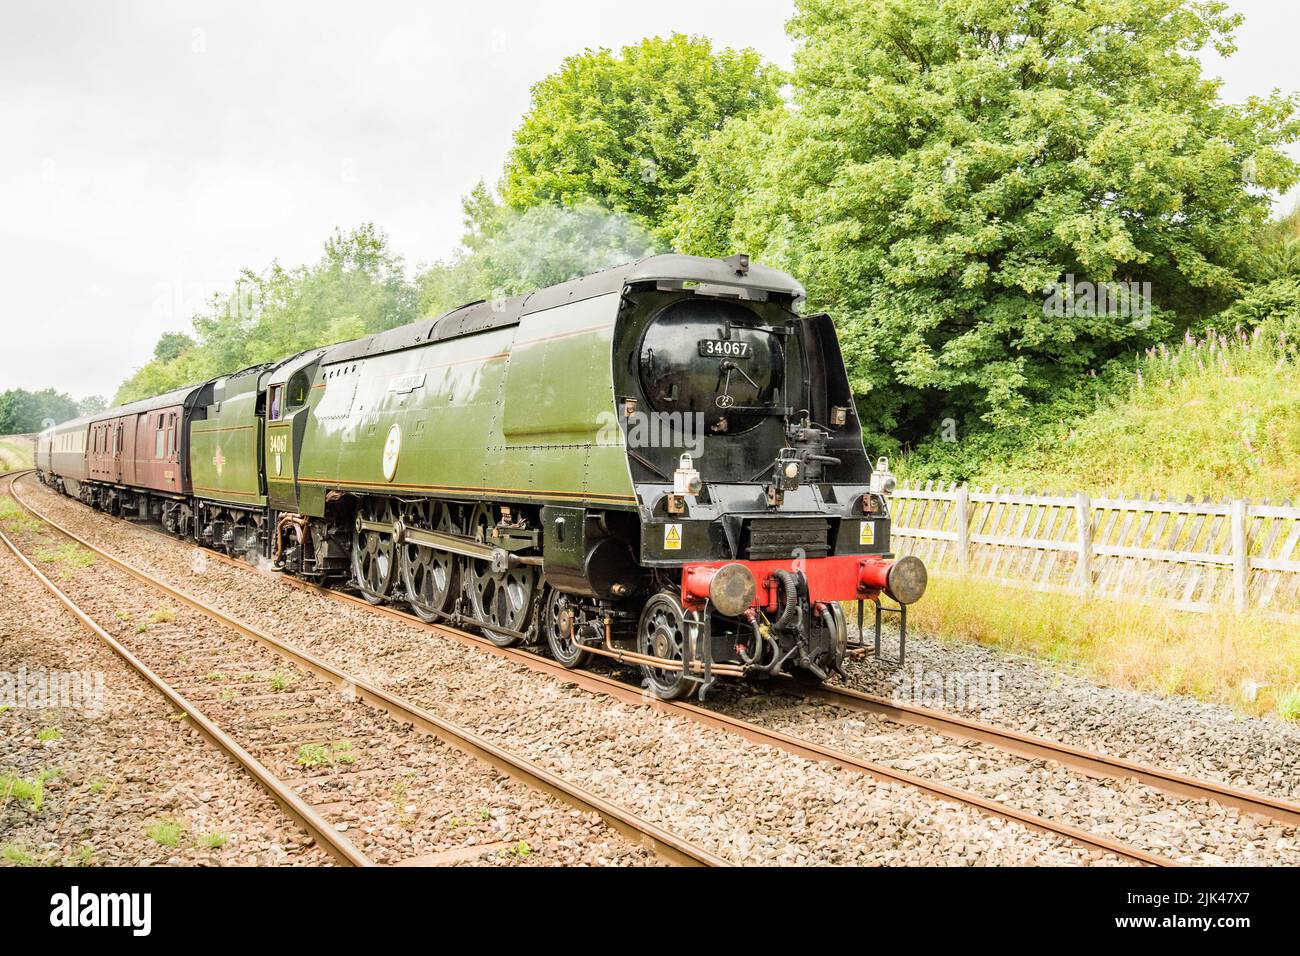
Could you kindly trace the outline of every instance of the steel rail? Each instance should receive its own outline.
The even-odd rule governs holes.
[[[1178,862],[1119,841],[1039,816],[957,788],[921,777],[686,702],[658,700],[623,682],[587,671],[566,669],[558,663],[517,648],[502,648],[475,634],[442,624],[430,623],[392,607],[372,604],[362,599],[285,575],[261,571],[224,554],[202,549],[202,553],[227,564],[344,603],[354,604],[376,613],[483,650],[594,693],[610,696],[627,703],[644,704],[663,714],[676,716],[808,759],[856,771],[882,782],[908,786],[937,798],[964,805],[1050,835],[1064,836],[1072,842],[1134,862],[1154,866],[1176,866]],[[224,618],[225,614],[162,582],[154,580],[49,519],[13,492],[14,499],[23,507],[64,534],[121,566],[128,572],[173,594],[177,599],[212,617]],[[324,676],[335,669],[321,660],[238,622],[223,621],[311,669],[321,668]],[[356,683],[357,692],[372,694],[372,702],[381,707],[394,696],[373,685]],[[174,542],[179,539],[145,528]]]
[[[307,590],[344,603],[350,603],[441,636],[448,637],[588,691],[612,697],[626,703],[646,705],[660,713],[682,718],[808,759],[853,770],[883,782],[908,786],[935,797],[978,809],[984,813],[1021,824],[1039,832],[1066,837],[1073,842],[1141,864],[1166,867],[1180,865],[1178,861],[1056,821],[944,784],[734,717],[682,701],[662,701],[625,682],[590,671],[566,668],[557,662],[517,648],[502,648],[475,634],[444,625],[430,623],[392,607],[373,605],[359,598],[287,576],[271,576],[289,586]],[[246,569],[249,565],[221,556]]]
[[[211,744],[242,766],[285,812],[308,832],[316,843],[342,864],[354,866],[374,866],[373,861],[344,835],[336,830],[320,813],[185,697],[106,631],[21,552],[5,533],[0,529],[0,541],[53,597],[57,599],[82,627],[94,634],[126,663],[146,680],[189,720]]]
[[[118,569],[212,619],[256,641],[322,679],[399,720],[404,721],[538,791],[549,794],[583,812],[596,813],[605,823],[634,843],[646,846],[665,859],[682,866],[731,866],[730,862],[598,795],[591,792],[526,759],[513,754],[481,736],[365,680],[346,673],[306,651],[285,642],[210,605],[180,589],[156,579],[59,524],[30,505],[16,490],[16,477],[10,477],[10,495],[19,506],[66,537],[97,554]]]
[[[1213,802],[1293,827],[1300,826],[1300,804],[1257,792],[1166,770],[1156,766],[1105,754],[913,704],[901,703],[853,689],[829,685],[811,686],[804,682],[792,680],[784,683],[798,695],[855,711],[877,715],[893,722],[925,727],[949,736],[989,744],[1019,756],[1056,762],[1091,776],[1124,779],[1132,778],[1149,787],[1180,798]]]

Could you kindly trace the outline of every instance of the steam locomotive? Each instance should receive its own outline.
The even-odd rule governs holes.
[[[422,619],[475,628],[497,645],[542,644],[567,668],[603,655],[642,668],[646,689],[664,700],[707,691],[719,677],[760,677],[801,671],[823,681],[841,671],[851,648],[842,602],[876,605],[877,649],[881,607],[905,611],[926,589],[926,569],[917,558],[890,555],[889,463],[868,459],[836,334],[829,316],[799,314],[805,290],[791,276],[735,256],[723,260],[664,254],[511,298],[471,303],[444,315],[353,341],[312,350],[48,429],[38,440],[37,469],[43,482],[104,512],[161,525],[176,535],[236,556],[269,559],[276,569],[332,586],[352,585],[368,602],[404,602]]]

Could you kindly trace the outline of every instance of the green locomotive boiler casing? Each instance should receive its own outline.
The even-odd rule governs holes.
[[[300,511],[311,516],[323,516],[326,491],[337,490],[538,504],[565,502],[631,509],[635,503],[625,455],[617,441],[611,373],[611,340],[621,298],[616,291],[569,302],[536,301],[536,296],[476,304],[434,322],[405,327],[325,351],[315,369],[297,473]],[[601,444],[601,429],[616,440]]]

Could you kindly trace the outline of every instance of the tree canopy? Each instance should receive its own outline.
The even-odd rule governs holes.
[[[783,75],[751,49],[714,51],[708,39],[674,34],[666,38],[654,37],[624,48],[617,55],[606,49],[590,50],[565,60],[559,70],[533,86],[531,106],[514,138],[504,177],[504,201],[518,210],[540,205],[596,203],[616,212],[630,214],[657,234],[669,207],[692,183],[699,145],[729,119],[778,105]]]
[[[1294,223],[1266,227],[1271,198],[1300,177],[1282,148],[1300,137],[1300,98],[1279,93],[1228,105],[1198,57],[1208,47],[1230,54],[1239,18],[1213,0],[800,0],[788,28],[798,42],[793,76],[767,64],[752,50],[715,50],[708,40],[676,34],[611,51],[587,49],[536,85],[496,192],[481,183],[464,201],[466,230],[459,250],[409,277],[382,232],[369,225],[333,236],[314,265],[244,270],[234,288],[194,319],[193,333],[165,333],[150,361],[122,386],[118,400],[141,397],[305,349],[374,332],[473,301],[511,295],[668,249],[708,256],[744,252],[795,274],[809,290],[809,308],[827,310],[835,321],[871,448],[927,445],[957,426],[976,454],[982,442],[1003,442],[1091,402],[1118,357],[1207,324],[1250,325],[1300,308],[1300,233]],[[1119,301],[1101,294],[1104,286],[1123,290]]]
[[[48,426],[74,418],[83,413],[78,403],[65,394],[48,389],[33,392],[21,389],[12,389],[0,394],[0,435],[37,433]],[[94,410],[88,406],[86,412]]]
[[[265,361],[281,358],[314,346],[342,341],[419,319],[417,292],[405,274],[403,260],[389,249],[387,237],[370,223],[350,231],[338,230],[326,241],[322,256],[315,264],[287,268],[275,262],[259,273],[245,268],[230,293],[214,297],[206,312],[193,318],[194,336],[176,332],[163,333],[155,347],[154,358],[121,385],[116,400],[120,403],[156,394]]]
[[[1222,103],[1218,82],[1204,77],[1197,53],[1208,45],[1229,53],[1238,21],[1221,3],[1178,0],[1026,0],[801,0],[789,28],[798,41],[793,109],[740,117],[702,147],[697,189],[678,200],[668,219],[682,251],[710,254],[745,251],[798,274],[810,291],[810,304],[834,315],[868,427],[910,442],[937,431],[945,416],[979,425],[1014,426],[1034,401],[1107,360],[1206,318],[1239,294],[1269,209],[1269,193],[1295,183],[1298,167],[1278,148],[1300,135],[1294,95]],[[1150,282],[1150,320],[1086,309],[1044,310],[1048,295],[1072,278],[1092,282]]]

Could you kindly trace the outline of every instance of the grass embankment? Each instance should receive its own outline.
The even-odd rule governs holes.
[[[910,622],[922,632],[944,640],[974,642],[1071,666],[1083,676],[1108,685],[1168,695],[1180,694],[1228,705],[1252,715],[1272,714],[1285,720],[1300,720],[1300,628],[1253,615],[1235,616],[1229,610],[1213,615],[1180,612],[1122,600],[1087,599],[1069,594],[1033,592],[955,575],[935,575],[924,598],[910,610]]]
[[[1256,501],[1300,501],[1300,354],[1282,330],[1267,325],[1248,335],[1244,332],[1188,337],[1175,348],[1159,347],[1140,356],[1130,387],[1062,429],[1055,441],[1042,442],[1005,460],[987,462],[971,480],[972,485],[1097,492],[1115,491],[1219,499],[1246,497]]]
[[[12,471],[32,467],[34,449],[31,439],[21,436],[12,436],[8,437],[0,437],[0,472]]]

